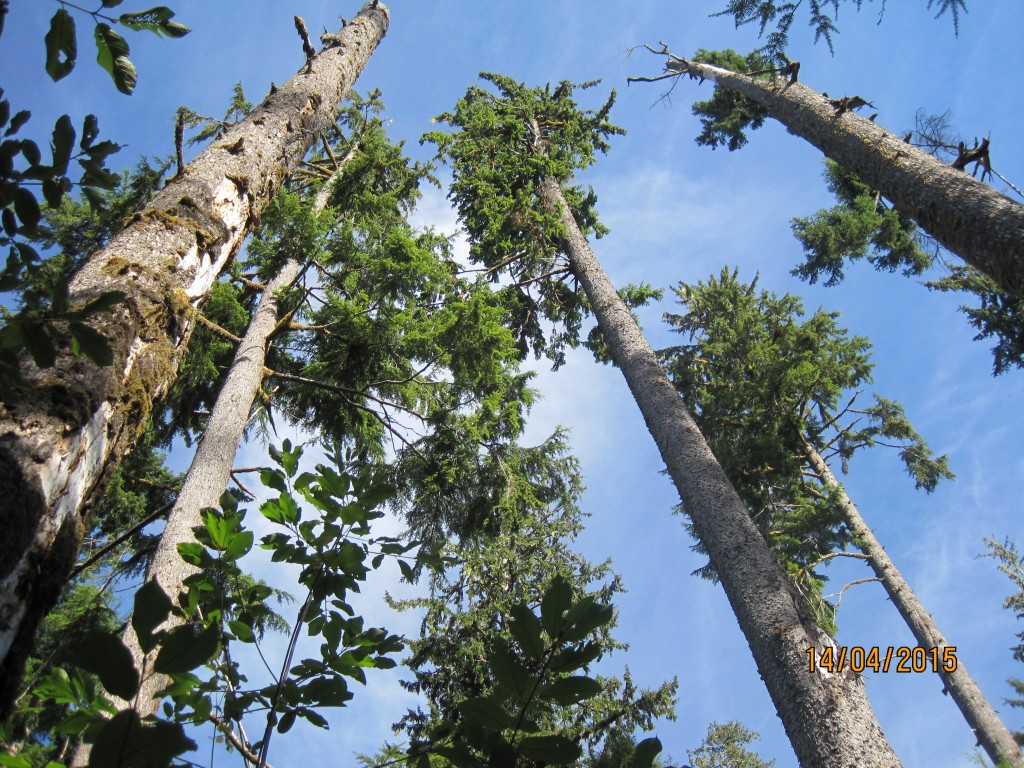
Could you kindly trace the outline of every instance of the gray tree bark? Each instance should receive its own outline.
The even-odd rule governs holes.
[[[202,525],[201,509],[215,506],[229,482],[233,461],[248,421],[257,390],[263,379],[267,345],[277,325],[277,302],[275,294],[289,286],[299,274],[299,263],[289,259],[266,286],[219,393],[178,496],[168,518],[146,577],[148,581],[154,579],[175,604],[185,579],[198,572],[198,568],[183,560],[177,550],[177,544],[194,540],[193,528]],[[159,702],[157,693],[167,685],[168,676],[154,671],[153,666],[159,646],[148,654],[143,653],[135,633],[130,630],[123,633],[123,642],[132,654],[141,684],[134,701],[126,702],[114,696],[108,696],[119,710],[135,709],[141,719],[156,712]],[[70,762],[74,766],[86,766],[89,760],[92,745],[81,743]],[[169,630],[184,623],[172,614],[159,629]]]
[[[757,102],[792,133],[803,138],[886,197],[903,214],[913,219],[921,228],[964,261],[992,278],[1006,292],[1024,299],[1024,206],[962,171],[903,141],[877,124],[850,111],[839,111],[825,96],[801,84],[782,79],[762,80],[710,65],[674,57],[667,64],[668,69],[697,78],[706,79]]]
[[[194,541],[193,527],[202,525],[201,509],[218,506],[219,498],[229,483],[234,460],[250,416],[257,391],[264,377],[267,346],[278,323],[276,294],[293,283],[299,272],[299,262],[289,259],[266,286],[219,393],[174,506],[169,514],[147,574],[147,580],[155,580],[175,604],[186,578],[198,572],[198,568],[182,559],[177,548],[179,543]],[[134,632],[125,632],[124,642],[135,658],[142,682],[134,707],[142,718],[155,712],[158,704],[156,693],[167,684],[168,676],[153,672],[153,663],[160,646],[144,658]],[[183,622],[172,615],[161,628],[169,630]]]
[[[757,530],[748,513],[627,308],[608,279],[571,214],[557,181],[548,178],[540,184],[539,193],[546,206],[558,215],[563,231],[563,249],[591,304],[613,356],[635,398],[699,537],[723,586],[801,765],[807,768],[883,768],[900,765],[868,703],[862,679],[850,671],[832,674],[817,665],[810,671],[808,649],[814,648],[817,657],[824,647],[834,646],[833,640],[818,627],[803,600]]]
[[[264,378],[267,349],[278,322],[276,294],[291,285],[299,274],[300,264],[289,258],[266,286],[219,393],[174,506],[170,512],[146,578],[156,581],[173,602],[183,587],[184,580],[200,570],[180,557],[177,544],[194,541],[193,528],[202,525],[201,510],[207,507],[216,507],[220,496],[229,483],[234,459],[243,436],[258,389]],[[156,712],[159,702],[157,694],[168,683],[168,676],[153,672],[153,664],[159,647],[144,656],[134,632],[125,632],[124,642],[131,652],[142,682],[137,698],[131,705],[142,719]],[[334,176],[324,183],[314,199],[313,209],[319,212],[325,209],[334,182],[357,152],[358,142],[354,142],[346,156],[339,161]],[[160,629],[168,630],[182,623],[172,615]],[[119,706],[127,706],[128,702],[117,702]]]
[[[823,458],[810,444],[806,444],[805,454],[810,465],[826,487],[838,491],[845,521],[854,535],[858,547],[868,558],[868,563],[921,647],[942,651],[949,646],[931,614],[927,612],[842,487]],[[976,684],[961,661],[957,658],[955,669],[947,672],[940,652],[940,667],[936,671],[980,743],[995,765],[1003,761],[1008,765],[1017,767],[1024,766],[1021,750],[1012,735]]]
[[[53,604],[75,560],[92,503],[104,485],[110,468],[140,434],[154,399],[168,389],[191,330],[194,307],[233,258],[270,199],[308,150],[315,138],[334,122],[336,106],[349,90],[388,28],[390,16],[384,4],[369,3],[340,32],[333,43],[286,83],[273,89],[260,106],[202,153],[117,235],[87,262],[70,284],[70,304],[80,305],[102,292],[114,289],[126,292],[126,301],[95,323],[114,348],[114,365],[100,368],[63,350],[54,369],[31,372],[34,388],[24,401],[14,406],[0,405],[0,522],[8,539],[0,552],[0,718],[11,706],[20,674],[39,620]]]

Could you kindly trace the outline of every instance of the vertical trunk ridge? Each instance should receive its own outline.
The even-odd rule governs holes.
[[[115,364],[100,369],[63,349],[53,369],[31,371],[32,389],[21,404],[0,406],[0,496],[4,501],[0,521],[9,539],[0,556],[0,718],[8,712],[39,621],[55,601],[76,558],[92,502],[102,489],[109,469],[140,434],[154,398],[163,394],[173,380],[191,328],[194,308],[258,222],[263,209],[320,133],[333,123],[336,109],[386,32],[390,16],[383,3],[370,3],[338,34],[335,41],[285,84],[273,90],[256,110],[205,150],[105,247],[92,256],[70,283],[70,304],[77,307],[101,292],[118,288],[128,295],[124,303],[94,323],[112,344]]]
[[[945,649],[948,644],[931,615],[926,610],[853,504],[823,458],[810,444],[806,444],[805,454],[810,464],[828,488],[838,490],[845,519],[861,551],[868,556],[868,563],[913,634],[919,645],[926,648]],[[947,672],[943,663],[937,671],[946,688],[993,763],[998,764],[1001,760],[1016,768],[1024,766],[1020,749],[1012,735],[971,677],[963,663],[958,659],[954,672]]]
[[[646,340],[601,267],[572,216],[557,181],[548,178],[540,184],[539,195],[559,218],[563,229],[564,247],[574,273],[582,284],[615,359],[634,396],[687,511],[719,577],[802,767],[811,768],[888,768],[900,765],[869,706],[861,677],[849,671],[833,674],[821,670],[810,672],[808,649],[835,645],[833,641],[815,622],[780,564],[775,560]]]

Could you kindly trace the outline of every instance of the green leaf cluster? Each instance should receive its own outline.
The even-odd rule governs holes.
[[[133,30],[148,30],[160,36],[179,38],[189,34],[190,28],[172,20],[175,13],[165,6],[159,6],[143,11],[124,13],[116,17],[105,15],[102,10],[120,5],[121,0],[101,0],[101,6],[95,11],[89,12],[95,22],[94,37],[97,50],[97,62],[111,77],[118,90],[129,95],[134,91],[137,80],[137,70],[129,58],[130,50],[127,42],[110,24],[119,24]],[[76,23],[73,16],[63,4],[51,19],[49,29],[44,39],[46,48],[46,70],[51,79],[58,81],[70,74],[77,62],[78,48]]]
[[[960,310],[978,332],[974,340],[993,338],[993,375],[999,375],[1014,367],[1024,367],[1024,301],[1004,292],[987,276],[971,267],[946,264],[937,258],[941,248],[936,243],[934,252],[925,251],[925,238],[914,222],[886,204],[880,195],[833,161],[826,160],[825,182],[836,197],[838,204],[808,217],[793,219],[793,231],[805,250],[805,262],[793,270],[794,274],[812,283],[824,277],[826,286],[836,285],[845,278],[844,265],[865,257],[877,270],[895,271],[900,268],[905,276],[920,276],[938,262],[948,269],[949,274],[924,283],[929,289],[970,294],[976,299],[976,306],[961,305]]]
[[[44,619],[37,634],[35,652],[29,659],[21,689],[32,692],[59,667],[55,674],[62,679],[77,675],[81,698],[91,700],[99,694],[99,680],[94,674],[75,669],[66,655],[66,649],[79,647],[86,639],[98,634],[111,634],[117,631],[120,622],[114,609],[110,592],[88,584],[76,584],[65,592],[55,607]],[[12,716],[0,726],[0,741],[9,745],[18,744],[17,758],[23,762],[14,765],[33,768],[47,764],[51,758],[74,749],[80,740],[76,733],[69,732],[65,724],[73,720],[71,707],[74,697],[50,697],[33,693],[19,698]]]
[[[694,102],[692,109],[693,114],[701,119],[702,131],[695,140],[698,145],[714,148],[725,144],[731,152],[742,148],[748,140],[743,130],[755,130],[761,127],[768,115],[767,110],[760,104],[734,91],[716,85],[711,100]],[[694,61],[709,64],[738,73],[758,72],[771,68],[771,61],[757,50],[744,56],[730,49],[715,51],[700,49],[693,56]]]
[[[922,249],[916,224],[885,203],[878,194],[854,175],[833,161],[826,159],[824,175],[827,187],[837,197],[838,205],[830,209],[820,211],[809,218],[794,218],[792,225],[794,234],[805,250],[806,262],[793,270],[794,274],[813,284],[824,275],[826,286],[836,285],[844,279],[843,266],[845,262],[865,258],[877,269],[892,271],[902,269],[904,276],[920,275],[932,265],[933,256]]]
[[[259,644],[266,628],[288,629],[268,601],[285,595],[246,575],[238,565],[256,544],[254,534],[244,527],[245,512],[231,493],[222,494],[219,507],[202,510],[203,524],[194,529],[195,541],[178,545],[183,559],[201,570],[186,579],[183,591],[173,601],[154,578],[137,590],[130,625],[143,653],[155,652],[152,668],[141,673],[170,675],[161,718],[140,719],[133,709],[118,713],[103,691],[132,702],[142,681],[128,650],[116,632],[116,617],[91,610],[86,617],[109,616],[104,625],[90,624],[58,645],[60,666],[52,666],[36,683],[33,694],[41,705],[22,714],[21,729],[84,740],[92,745],[90,766],[122,764],[120,755],[131,755],[131,764],[162,766],[196,745],[185,736],[184,725],[213,722],[220,727],[235,726],[252,710],[267,712],[268,736],[246,747],[253,752],[266,751],[271,728],[286,733],[299,717],[326,728],[322,707],[342,706],[353,697],[346,680],[366,683],[365,669],[395,667],[393,656],[405,648],[398,637],[378,628],[367,628],[347,599],[387,557],[399,559],[408,575],[419,544],[387,536],[370,537],[372,522],[384,514],[379,508],[394,493],[381,474],[365,469],[355,473],[320,464],[315,472],[301,471],[302,449],[287,442],[269,451],[276,466],[262,471],[262,482],[278,494],[260,505],[263,516],[284,530],[263,536],[259,546],[272,552],[272,560],[300,566],[299,584],[306,590],[280,676],[267,685],[253,687],[229,653],[232,643]],[[319,657],[295,660],[291,657],[300,631],[323,638]],[[443,569],[447,561],[424,549],[423,560]],[[56,707],[62,718],[57,726],[41,719]],[[164,621],[173,613],[181,620],[168,630]],[[315,508],[312,518],[302,510]]]
[[[584,747],[593,757],[612,734],[652,728],[655,717],[671,716],[675,681],[654,690],[637,690],[627,672],[623,679],[588,676],[589,666],[621,645],[609,633],[615,621],[609,600],[623,588],[606,563],[593,565],[569,548],[584,522],[576,501],[582,491],[576,462],[567,453],[564,434],[556,433],[535,452],[525,451],[518,461],[504,465],[509,492],[495,504],[489,529],[444,548],[460,565],[434,574],[429,597],[395,603],[399,609],[424,610],[422,637],[410,642],[413,679],[402,684],[427,698],[428,709],[411,709],[397,725],[413,740],[407,761],[427,752],[459,765],[502,759],[513,765],[532,765],[539,757],[516,751],[524,739],[528,746],[546,744],[553,752],[543,760],[561,763],[578,761]],[[453,738],[442,750],[435,748],[451,734]]]
[[[1018,619],[1024,618],[1024,559],[1014,542],[1005,537],[1002,542],[988,537],[982,539],[988,550],[976,557],[990,557],[999,563],[997,568],[1009,578],[1016,591],[1004,600],[1003,608],[1013,612]],[[1003,700],[1010,706],[1016,708],[1024,708],[1024,680],[1010,676],[1007,681],[1016,696]],[[1013,658],[1019,662],[1024,662],[1024,630],[1017,633],[1018,643],[1011,647]],[[1013,734],[1019,743],[1024,739],[1024,731],[1017,731]]]
[[[419,545],[388,537],[369,537],[372,522],[383,515],[379,508],[394,492],[378,475],[368,470],[352,474],[327,465],[318,465],[315,472],[300,472],[302,449],[285,441],[280,449],[271,447],[271,457],[277,466],[261,471],[261,482],[278,494],[261,504],[260,513],[283,530],[263,536],[258,546],[271,552],[271,560],[300,566],[299,584],[306,590],[280,677],[268,685],[252,688],[229,656],[223,654],[212,679],[188,693],[183,689],[175,700],[174,716],[199,722],[209,718],[209,696],[215,691],[226,692],[221,711],[226,720],[237,723],[251,709],[267,711],[268,731],[262,742],[251,745],[254,752],[265,748],[272,727],[284,734],[300,717],[321,728],[328,725],[319,708],[343,705],[353,697],[347,678],[366,684],[365,669],[395,667],[392,655],[404,649],[399,637],[377,628],[367,628],[348,602],[348,593],[357,592],[371,571],[379,567],[387,556],[402,557]],[[261,582],[241,581],[237,563],[254,546],[254,534],[243,527],[244,514],[231,494],[222,496],[220,510],[204,509],[204,525],[196,530],[197,542],[178,545],[183,558],[204,570],[188,580],[187,611],[204,604],[203,616],[219,628],[221,643],[227,648],[231,642],[258,643],[273,612],[267,601],[275,592]],[[310,637],[323,637],[319,657],[294,661],[291,656],[299,633],[304,628]],[[302,511],[310,507],[317,512],[311,518]]]
[[[454,179],[448,196],[455,204],[470,240],[470,256],[474,263],[482,265],[481,275],[496,284],[502,276],[508,277],[497,290],[509,315],[509,322],[523,356],[531,350],[537,355],[547,354],[558,367],[564,360],[564,349],[578,346],[581,322],[590,309],[563,252],[561,229],[556,212],[546,209],[536,193],[539,183],[550,178],[563,185],[565,198],[584,235],[602,236],[608,230],[599,222],[595,207],[597,197],[593,190],[568,185],[574,174],[591,166],[598,152],[607,153],[610,137],[625,132],[607,119],[615,98],[614,91],[598,110],[582,110],[572,98],[574,91],[592,88],[596,83],[574,84],[564,80],[557,87],[529,88],[507,77],[486,73],[481,75],[498,93],[473,85],[451,111],[435,119],[453,128],[450,132],[437,131],[426,134],[423,140],[437,144],[439,156],[451,165]],[[556,325],[546,330],[545,320]]]
[[[789,294],[778,297],[739,280],[736,273],[724,268],[718,277],[690,285],[681,283],[675,291],[686,312],[664,316],[674,330],[687,336],[689,343],[662,351],[665,366],[759,529],[799,586],[812,600],[823,628],[835,629],[829,611],[820,598],[824,577],[815,569],[833,553],[855,542],[846,526],[838,492],[816,476],[807,451],[814,450],[826,460],[839,460],[844,473],[857,450],[878,444],[895,447],[917,487],[931,491],[942,478],[952,478],[945,456],[936,457],[910,424],[900,404],[876,395],[873,404],[857,408],[856,401],[863,387],[871,382],[870,344],[862,337],[849,337],[837,323],[838,314],[819,310],[805,320],[801,300]]]
[[[745,746],[751,742],[759,738],[758,734],[746,728],[736,720],[723,723],[714,722],[709,726],[703,743],[696,749],[687,751],[688,759],[693,768],[773,768],[775,760],[763,761]]]
[[[608,682],[581,673],[606,650],[592,637],[613,620],[613,606],[599,602],[596,595],[575,596],[573,586],[562,576],[552,578],[539,601],[540,615],[525,602],[514,603],[505,619],[511,638],[495,636],[484,652],[484,662],[490,679],[479,695],[456,701],[449,718],[431,723],[424,739],[413,739],[406,753],[406,764],[431,765],[431,755],[441,759],[440,764],[475,767],[508,766],[578,765],[584,753],[581,741],[601,741],[607,735],[602,732],[628,713],[622,710],[596,724],[593,702],[607,692]],[[649,738],[638,744],[628,765],[632,768],[649,768],[662,747],[657,738]]]
[[[167,767],[176,756],[197,747],[186,735],[182,723],[140,718],[134,710],[118,712],[107,696],[106,692],[130,701],[135,697],[141,681],[130,651],[111,626],[92,627],[72,644],[64,644],[55,657],[62,663],[54,666],[33,688],[33,696],[46,704],[65,707],[67,714],[51,731],[57,738],[71,737],[74,744],[80,738],[91,745],[89,767],[127,764]],[[217,650],[217,636],[209,632],[197,634],[192,623],[168,632],[156,629],[173,610],[171,601],[155,581],[146,583],[136,594],[132,626],[144,651],[151,650],[161,643],[155,666],[184,673],[207,662]]]
[[[771,0],[729,0],[724,9],[712,15],[733,17],[737,26],[755,22],[759,27],[759,34],[763,37],[770,28],[763,51],[767,54],[774,54],[785,49],[789,41],[789,35],[798,11],[804,2],[775,2]],[[839,32],[836,24],[840,6],[845,0],[809,0],[806,6],[809,25],[814,32],[814,43],[825,40],[830,52],[834,52],[833,35]],[[937,7],[936,18],[949,11],[955,30],[958,34],[960,13],[966,13],[966,0],[927,0],[927,8]],[[853,0],[857,11],[861,9],[864,0]],[[884,14],[885,3],[882,2],[879,18]]]

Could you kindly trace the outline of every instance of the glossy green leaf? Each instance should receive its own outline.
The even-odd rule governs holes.
[[[165,637],[154,664],[154,669],[158,672],[169,674],[191,671],[209,661],[218,652],[219,642],[217,627],[212,626],[197,632],[194,625],[186,624],[170,630]]]
[[[540,687],[537,692],[537,697],[541,699],[550,700],[562,705],[572,705],[597,695],[603,690],[599,682],[591,678],[583,676],[574,676],[559,679]]]
[[[139,766],[143,767],[169,765],[174,757],[188,751],[196,749],[196,743],[187,737],[181,724],[162,721],[141,723],[137,711],[130,709],[116,715],[103,726],[92,747],[89,759],[89,768],[110,768],[114,766]]]
[[[159,6],[145,11],[122,14],[117,21],[130,29],[150,31],[158,35],[173,38],[183,37],[191,31],[188,27],[170,20],[175,16],[173,11],[165,6]]]
[[[22,126],[28,121],[31,116],[31,112],[27,110],[18,111],[11,120],[4,135],[7,136],[14,136]]]
[[[23,187],[18,187],[14,193],[14,210],[22,224],[22,229],[32,229],[37,225],[41,217],[41,213],[39,205],[34,195],[27,189]]]
[[[500,731],[507,728],[515,728],[517,718],[507,712],[501,705],[490,698],[482,697],[477,697],[458,703],[458,709],[466,720],[479,726],[488,731]]]
[[[68,327],[72,335],[72,352],[76,355],[84,357],[99,366],[110,366],[113,362],[113,351],[108,341],[101,333],[90,326],[80,322],[71,322]]]
[[[182,542],[177,544],[177,550],[182,559],[191,564],[200,567],[205,567],[211,564],[212,560],[207,553],[206,549],[202,544],[195,542]]]
[[[183,37],[191,32],[190,28],[178,22],[172,21],[162,23],[161,28],[164,34],[171,38],[179,38]]]
[[[56,175],[66,175],[76,137],[76,133],[69,116],[65,114],[56,121],[52,135],[52,142],[53,170]]]
[[[158,6],[147,10],[121,14],[118,18],[119,23],[133,30],[149,30],[151,26],[154,26],[173,17],[174,13],[171,9],[165,6]]]
[[[592,598],[588,597],[573,606],[566,615],[566,628],[562,636],[563,640],[570,642],[576,642],[584,639],[596,629],[609,623],[614,617],[614,606],[598,603]]]
[[[372,509],[394,497],[396,493],[396,489],[392,485],[385,483],[379,483],[374,485],[366,492],[360,496],[360,502],[368,509]]]
[[[293,449],[291,449],[289,442],[285,440],[285,450],[281,456],[281,463],[288,477],[291,478],[295,476],[298,467],[298,463],[303,451],[302,446],[297,446]]]
[[[524,603],[518,603],[510,609],[511,618],[510,631],[523,650],[533,659],[540,660],[548,649],[541,635],[541,622],[529,607]]]
[[[59,704],[76,703],[78,700],[67,671],[63,667],[55,666],[49,672],[33,690],[34,695],[44,699],[50,699]]]
[[[629,768],[652,768],[656,757],[662,750],[662,745],[660,741],[657,737],[649,737],[637,743]]]
[[[248,553],[252,548],[254,541],[254,533],[251,531],[239,531],[232,537],[223,551],[222,556],[225,561],[232,562],[236,561]]]
[[[118,90],[129,95],[134,91],[137,79],[137,73],[134,66],[127,57],[130,52],[129,47],[124,38],[105,23],[100,23],[95,26],[95,40],[98,52],[97,61],[111,76]]]
[[[75,21],[71,14],[63,8],[59,8],[55,13],[50,22],[50,28],[45,37],[46,55],[46,71],[53,81],[58,81],[71,72],[74,67],[77,56],[77,45]]]
[[[135,594],[131,623],[143,652],[147,653],[155,647],[157,642],[155,631],[170,615],[173,605],[170,599],[155,579],[150,579],[145,582]]]
[[[129,701],[135,694],[139,685],[139,677],[131,654],[119,637],[101,632],[92,632],[65,652],[66,659],[77,667],[96,674],[106,689],[111,693]]]
[[[528,736],[522,739],[517,746],[519,753],[528,760],[556,765],[563,765],[573,762],[581,757],[582,753],[581,747],[573,741],[564,736],[558,735],[543,735],[541,736]]]
[[[521,701],[525,701],[537,685],[537,678],[526,669],[516,658],[503,638],[498,638],[488,652],[487,656],[492,674],[497,682]]]
[[[548,667],[551,672],[569,672],[583,667],[595,660],[602,654],[601,645],[595,642],[589,642],[580,646],[567,648],[560,651],[553,657]]]
[[[261,482],[264,486],[275,490],[282,494],[287,492],[287,487],[285,479],[283,475],[280,471],[271,469],[262,469],[260,473]]]
[[[565,626],[564,614],[568,611],[572,603],[572,590],[570,585],[564,577],[559,575],[553,578],[542,599],[541,611],[542,625],[551,637],[557,637]]]
[[[228,622],[228,628],[235,636],[239,640],[243,642],[250,643],[255,642],[255,634],[252,628],[244,622],[237,620],[232,620]]]

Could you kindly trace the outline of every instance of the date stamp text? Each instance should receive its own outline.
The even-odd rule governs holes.
[[[895,647],[828,646],[819,651],[814,648],[807,649],[810,673],[820,669],[833,674],[848,670],[858,673],[870,670],[874,672],[921,673],[928,671],[952,673],[958,669],[956,646],[947,646],[940,648],[909,647],[905,646]]]

